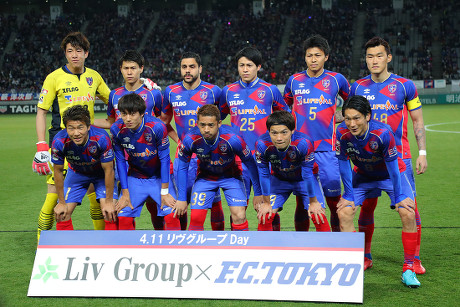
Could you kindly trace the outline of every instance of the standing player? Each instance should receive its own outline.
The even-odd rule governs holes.
[[[146,107],[145,101],[136,92],[122,96],[118,103],[118,108],[122,117],[110,127],[113,138],[113,144],[116,157],[117,169],[122,190],[122,195],[119,200],[116,207],[118,214],[118,225],[112,224],[115,229],[135,230],[135,217],[139,217],[142,209],[142,205],[149,196],[156,202],[158,215],[165,217],[165,230],[180,230],[180,221],[174,217],[171,208],[176,201],[171,194],[175,195],[173,187],[169,188],[169,172],[170,168],[169,141],[166,127],[162,121],[145,113]]]
[[[276,86],[268,83],[258,78],[258,72],[261,68],[262,62],[262,56],[259,50],[254,47],[245,47],[235,55],[235,59],[238,69],[240,80],[224,87],[220,99],[219,106],[223,119],[230,113],[231,119],[231,125],[242,137],[250,149],[253,154],[255,150],[255,144],[257,140],[262,134],[266,132],[266,122],[267,118],[273,111],[280,110],[289,110],[280,92]],[[248,201],[250,196],[250,177],[247,170],[243,164],[243,175],[248,194],[247,195]],[[275,230],[279,230],[279,215],[276,216],[273,222]]]
[[[284,204],[292,192],[302,198],[305,210],[307,210],[315,225],[317,231],[331,231],[325,215],[325,205],[323,193],[318,181],[313,174],[314,158],[314,152],[313,145],[306,135],[295,130],[295,119],[289,111],[276,111],[268,117],[266,122],[267,132],[260,137],[256,143],[256,163],[258,168],[261,187],[265,205],[257,209],[259,220],[258,230],[272,230],[272,214],[282,210]],[[272,173],[270,177],[270,164]]]
[[[118,102],[121,97],[130,93],[136,93],[145,101],[146,109],[145,113],[152,116],[161,117],[162,94],[158,87],[156,88],[149,87],[141,75],[144,69],[145,59],[137,50],[126,50],[119,60],[119,67],[126,85],[111,91],[109,97],[107,113],[107,121],[103,128],[110,129],[111,125],[117,120],[121,118],[120,112],[118,109]],[[157,206],[150,198],[146,202],[146,206],[151,215],[151,220],[153,225],[156,230],[160,230],[164,229],[164,222],[163,217],[157,215]],[[168,124],[168,131],[174,132],[173,128]]]
[[[165,90],[162,111],[162,115],[165,120],[165,122],[169,124],[173,116],[176,126],[179,143],[176,149],[180,149],[180,143],[188,131],[196,126],[196,115],[199,108],[206,104],[217,104],[222,90],[218,86],[210,84],[201,80],[200,75],[202,71],[201,59],[198,54],[191,52],[187,52],[182,55],[180,62],[180,70],[182,81],[169,86]],[[221,201],[220,190],[216,194],[211,210],[211,226],[213,230],[224,230],[224,218]],[[197,167],[197,159],[195,155],[191,159],[189,166],[187,188],[187,201],[190,202],[191,190],[196,177]],[[174,174],[178,173],[178,153],[176,150],[176,158],[174,162]]]
[[[113,162],[114,156],[110,138],[106,131],[100,128],[91,126],[91,117],[87,106],[76,105],[65,110],[62,119],[66,129],[57,133],[53,141],[51,151],[51,160],[54,164],[54,180],[59,202],[54,209],[57,230],[73,230],[71,216],[76,206],[80,204],[91,183],[94,185],[96,196],[99,200],[102,213],[107,224],[116,220],[116,213],[113,200],[114,190],[114,173]],[[64,181],[64,162],[66,158],[69,167]]]
[[[243,139],[234,133],[232,128],[221,124],[219,109],[214,105],[206,104],[199,109],[197,115],[197,127],[192,128],[183,138],[179,151],[179,167],[177,175],[178,197],[175,208],[177,215],[182,215],[187,209],[186,185],[189,162],[194,153],[198,159],[198,174],[192,189],[191,216],[189,230],[202,230],[207,212],[211,205],[217,191],[222,188],[231,212],[232,222],[232,230],[248,231],[248,222],[246,218],[246,212],[247,200],[245,188],[241,174],[241,169],[237,167],[234,156],[239,155],[242,162],[246,165],[254,184],[254,205],[261,204],[262,199],[258,176],[257,169],[249,148]]]
[[[341,122],[342,118],[336,107],[338,96],[346,100],[350,91],[349,83],[343,75],[324,69],[325,62],[329,59],[330,48],[326,39],[319,35],[312,35],[304,41],[305,59],[307,66],[307,70],[294,74],[289,78],[284,91],[284,98],[287,104],[292,108],[292,112],[296,119],[296,129],[310,137],[314,144],[315,160],[318,165],[320,180],[328,206],[331,212],[330,222],[333,231],[340,231],[339,222],[336,211],[336,205],[340,198],[341,186],[337,162],[334,156],[333,148],[335,140],[335,121]],[[297,230],[308,230],[309,224],[301,199],[297,196],[297,205],[295,218]]]
[[[87,105],[90,113],[91,124],[94,120],[94,103],[97,96],[107,103],[110,91],[100,75],[96,71],[84,66],[85,61],[88,56],[90,44],[86,37],[81,32],[71,32],[63,40],[60,46],[67,60],[67,64],[51,73],[46,77],[39,97],[36,120],[36,128],[38,140],[37,145],[37,151],[33,163],[33,171],[43,175],[48,175],[47,179],[48,189],[46,198],[39,215],[38,228],[38,239],[41,231],[51,229],[54,219],[53,211],[58,199],[50,165],[51,158],[46,140],[46,115],[51,107],[53,112],[52,126],[49,130],[49,144],[51,144],[56,133],[65,127],[60,117],[66,109],[76,105]],[[90,201],[90,213],[95,229],[104,229],[104,222],[99,203],[96,200],[95,192],[87,194]],[[99,120],[98,127],[105,120]]]
[[[416,161],[416,168],[417,174],[423,174],[427,169],[426,148],[426,138],[421,103],[415,86],[412,81],[388,72],[388,65],[392,59],[389,43],[379,37],[374,37],[365,44],[367,66],[371,74],[366,77],[355,82],[351,89],[351,95],[360,95],[366,97],[369,101],[374,114],[373,118],[389,125],[393,130],[399,155],[407,166],[407,173],[415,196],[415,182],[412,165],[410,148],[407,134],[408,110],[413,123],[413,127],[419,151],[419,155]],[[372,267],[371,242],[374,229],[374,212],[379,194],[369,196],[363,204],[359,219],[359,230],[365,233],[365,269]],[[421,221],[416,202],[415,210],[418,236],[417,241],[416,258],[414,264],[414,270],[416,274],[423,274],[427,271],[422,265],[419,257],[421,236]]]
[[[419,287],[420,283],[413,271],[413,265],[417,240],[417,230],[415,216],[415,208],[414,197],[411,186],[406,173],[406,166],[398,155],[397,146],[393,133],[388,125],[371,119],[372,111],[368,100],[362,96],[352,96],[344,105],[342,110],[345,121],[337,127],[337,135],[336,152],[339,163],[340,172],[344,187],[344,194],[337,205],[340,222],[341,230],[351,232],[355,231],[353,220],[356,211],[355,205],[360,206],[369,193],[373,194],[377,191],[386,191],[390,198],[392,206],[394,206],[399,214],[402,222],[402,240],[404,252],[404,259],[403,272],[401,277],[402,281],[406,286],[414,288]],[[356,166],[353,173],[349,160]]]

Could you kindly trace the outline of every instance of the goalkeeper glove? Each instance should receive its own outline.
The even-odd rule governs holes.
[[[32,166],[33,171],[41,175],[48,175],[52,174],[51,167],[51,155],[48,150],[49,150],[49,147],[47,143],[42,141],[37,143],[37,152],[35,155]]]
[[[140,78],[140,82],[141,80],[146,88],[150,90],[155,89],[160,90],[161,92],[161,87],[159,86],[154,82],[151,79],[147,78]]]

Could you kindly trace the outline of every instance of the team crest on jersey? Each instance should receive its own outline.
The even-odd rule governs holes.
[[[206,100],[206,99],[208,95],[207,91],[203,90],[204,91],[200,91],[200,97],[202,100]]]
[[[231,110],[231,115],[237,115],[237,107],[232,107]]]
[[[221,144],[219,144],[219,148],[222,153],[225,153],[227,150],[227,144],[223,143]]]
[[[180,116],[180,110],[176,108],[175,110],[174,108],[174,111],[176,115],[176,116]]]
[[[152,134],[148,133],[145,133],[144,137],[146,141],[150,143],[152,140]]]
[[[295,96],[298,103],[301,104],[302,102],[302,96]]]
[[[330,80],[328,79],[323,79],[322,82],[323,87],[327,89],[330,85]]]
[[[288,152],[288,156],[291,161],[294,160],[295,160],[296,156],[296,155],[295,151],[292,151],[292,150]]]
[[[370,141],[369,145],[371,149],[375,151],[376,149],[377,151],[378,146],[377,142],[373,141]]]
[[[258,98],[262,100],[265,96],[266,92],[263,90],[258,90],[257,93]]]
[[[142,94],[140,95],[143,100],[146,101],[147,99],[147,94]]]
[[[389,85],[388,84],[388,89],[390,93],[394,93],[396,91],[397,87],[397,85],[393,83]]]
[[[93,154],[96,153],[97,150],[96,146],[92,145],[94,146],[89,146],[88,148],[89,152]]]
[[[87,84],[90,86],[93,84],[93,78],[91,77],[86,77]]]

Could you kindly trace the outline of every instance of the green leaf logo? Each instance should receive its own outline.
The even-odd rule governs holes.
[[[47,257],[49,258],[46,260],[44,265],[40,265],[38,266],[40,273],[36,274],[32,279],[42,279],[43,277],[43,282],[46,283],[51,277],[54,279],[59,279],[58,275],[55,271],[57,270],[58,266],[56,265],[52,265],[51,262],[51,257]]]

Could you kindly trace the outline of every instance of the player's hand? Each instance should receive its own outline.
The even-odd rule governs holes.
[[[109,222],[115,222],[117,219],[117,211],[115,208],[115,206],[113,200],[109,200],[105,199],[106,200],[101,200],[100,203],[101,210],[105,220]]]
[[[268,219],[272,218],[273,214],[273,210],[270,204],[265,202],[259,205],[257,212],[257,216],[259,223],[265,224],[266,220],[266,216]],[[268,213],[268,218],[267,216]]]
[[[265,202],[265,197],[262,195],[258,196],[254,196],[253,199],[253,206],[255,211],[258,212],[259,206],[263,203]]]
[[[65,203],[59,203],[55,206],[54,210],[55,218],[56,222],[60,222],[64,220],[65,220],[67,213],[67,207]]]
[[[324,223],[324,219],[323,217],[325,213],[324,207],[323,209],[321,205],[318,201],[312,201],[314,202],[310,202],[308,212],[310,218],[315,219],[317,223],[322,222],[320,223]]]
[[[422,174],[426,171],[427,167],[427,160],[426,155],[419,155],[416,161],[416,173],[418,174]]]
[[[183,215],[187,212],[187,201],[176,201],[176,202],[173,208],[174,210],[174,214],[173,216],[174,218],[179,217]]]
[[[115,209],[118,215],[122,209],[128,206],[133,210],[134,210],[134,208],[130,200],[130,197],[128,189],[122,189],[122,194],[118,201],[117,201],[115,205]]]
[[[356,209],[354,201],[349,201],[341,197],[339,201],[336,206],[337,208],[337,212],[338,212],[344,208],[348,206],[352,207],[353,210],[357,210]]]
[[[32,168],[34,172],[39,174],[42,175],[48,175],[52,174],[51,167],[51,155],[48,150],[49,150],[49,145],[45,142],[41,142],[37,143],[37,151],[33,160]]]
[[[400,208],[404,208],[408,210],[412,213],[415,213],[415,202],[411,199],[408,197],[403,200],[395,205],[396,209],[396,211],[399,211]]]
[[[176,201],[172,196],[172,195],[168,193],[169,194],[163,195],[161,195],[161,210],[165,206],[169,207],[174,208]]]
[[[153,90],[151,89],[156,89],[161,91],[161,87],[159,86],[154,82],[151,79],[147,78],[140,78],[140,81],[143,82],[144,86],[148,88],[146,89]]]

